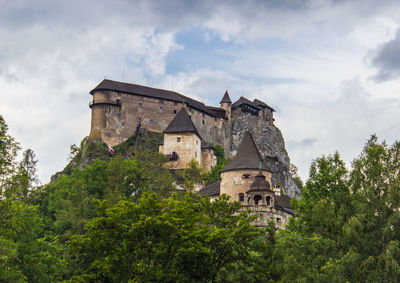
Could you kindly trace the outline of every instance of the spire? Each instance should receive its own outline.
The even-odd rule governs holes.
[[[181,109],[170,123],[166,129],[165,128],[164,133],[175,133],[190,132],[194,133],[201,138],[201,137],[193,123],[187,112],[185,108],[181,108]]]
[[[230,104],[232,103],[230,98],[228,92],[226,91],[221,101],[220,100],[220,104],[225,103],[230,103]]]
[[[270,170],[263,164],[261,156],[259,152],[252,136],[250,132],[246,132],[240,145],[237,154],[220,172],[235,170],[246,169],[258,170],[256,169],[266,170]]]

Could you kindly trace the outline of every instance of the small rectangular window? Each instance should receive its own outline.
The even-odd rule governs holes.
[[[140,124],[141,122],[141,117],[138,117],[137,119],[137,123]]]
[[[177,112],[177,110],[172,111],[174,112],[175,115]]]
[[[163,111],[163,107],[160,107],[160,111],[162,112]]]
[[[177,142],[181,142],[181,138],[179,136],[177,139]]]
[[[138,109],[142,109],[142,103],[138,103]]]

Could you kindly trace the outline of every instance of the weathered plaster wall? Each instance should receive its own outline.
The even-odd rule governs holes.
[[[191,133],[173,134],[166,133],[164,136],[164,144],[163,146],[164,150],[164,154],[170,154],[175,151],[179,156],[177,161],[172,161],[168,162],[171,169],[185,169],[187,165],[193,158],[197,160],[201,165],[201,141],[199,137],[195,134]],[[178,143],[178,138],[180,140]]]
[[[250,186],[254,181],[255,176],[260,172],[257,170],[236,170],[232,171],[221,172],[221,176],[220,195],[225,194],[230,195],[232,201],[239,201],[239,193],[243,193],[246,197],[246,192],[249,190]],[[271,173],[263,169],[264,176],[266,176],[266,180],[271,184]],[[249,178],[244,178],[243,175],[249,175]],[[245,196],[245,203],[247,200]]]

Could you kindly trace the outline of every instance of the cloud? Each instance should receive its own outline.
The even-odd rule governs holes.
[[[400,29],[393,39],[385,43],[380,46],[375,50],[375,54],[371,60],[372,66],[378,69],[377,73],[373,78],[376,82],[381,82],[398,78],[400,77]]]
[[[311,159],[321,154],[339,149],[346,157],[358,152],[370,133],[375,132],[391,140],[398,129],[398,99],[386,100],[378,97],[394,97],[397,87],[388,83],[378,88],[374,81],[368,81],[372,71],[363,62],[368,50],[375,49],[374,65],[383,77],[397,78],[397,61],[390,60],[396,55],[399,6],[396,1],[327,1],[313,0],[257,1],[207,1],[161,0],[150,1],[106,0],[102,1],[0,0],[0,84],[2,102],[0,108],[12,133],[24,146],[34,149],[39,160],[39,173],[42,181],[46,182],[50,175],[64,167],[70,144],[79,142],[90,130],[89,91],[105,77],[177,91],[216,106],[227,88],[233,101],[243,95],[251,99],[260,98],[276,109],[276,121],[288,142],[289,153],[296,165],[305,173]],[[381,42],[387,43],[376,49]]]

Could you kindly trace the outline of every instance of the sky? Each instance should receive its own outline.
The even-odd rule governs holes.
[[[275,109],[275,124],[282,132],[291,162],[298,167],[300,176],[306,181],[312,160],[338,151],[350,168],[352,160],[357,157],[371,135],[376,134],[380,140],[391,144],[400,137],[400,1],[388,0],[279,0],[218,1],[160,0],[156,1],[108,0],[63,1],[43,0],[0,0],[0,112],[9,127],[9,132],[25,149],[30,148],[37,154],[39,179],[46,184],[51,176],[65,167],[71,144],[77,144],[89,134],[91,114],[88,104],[92,98],[88,92],[105,78],[172,90],[216,107],[227,89],[233,102],[242,96],[262,100]]]

